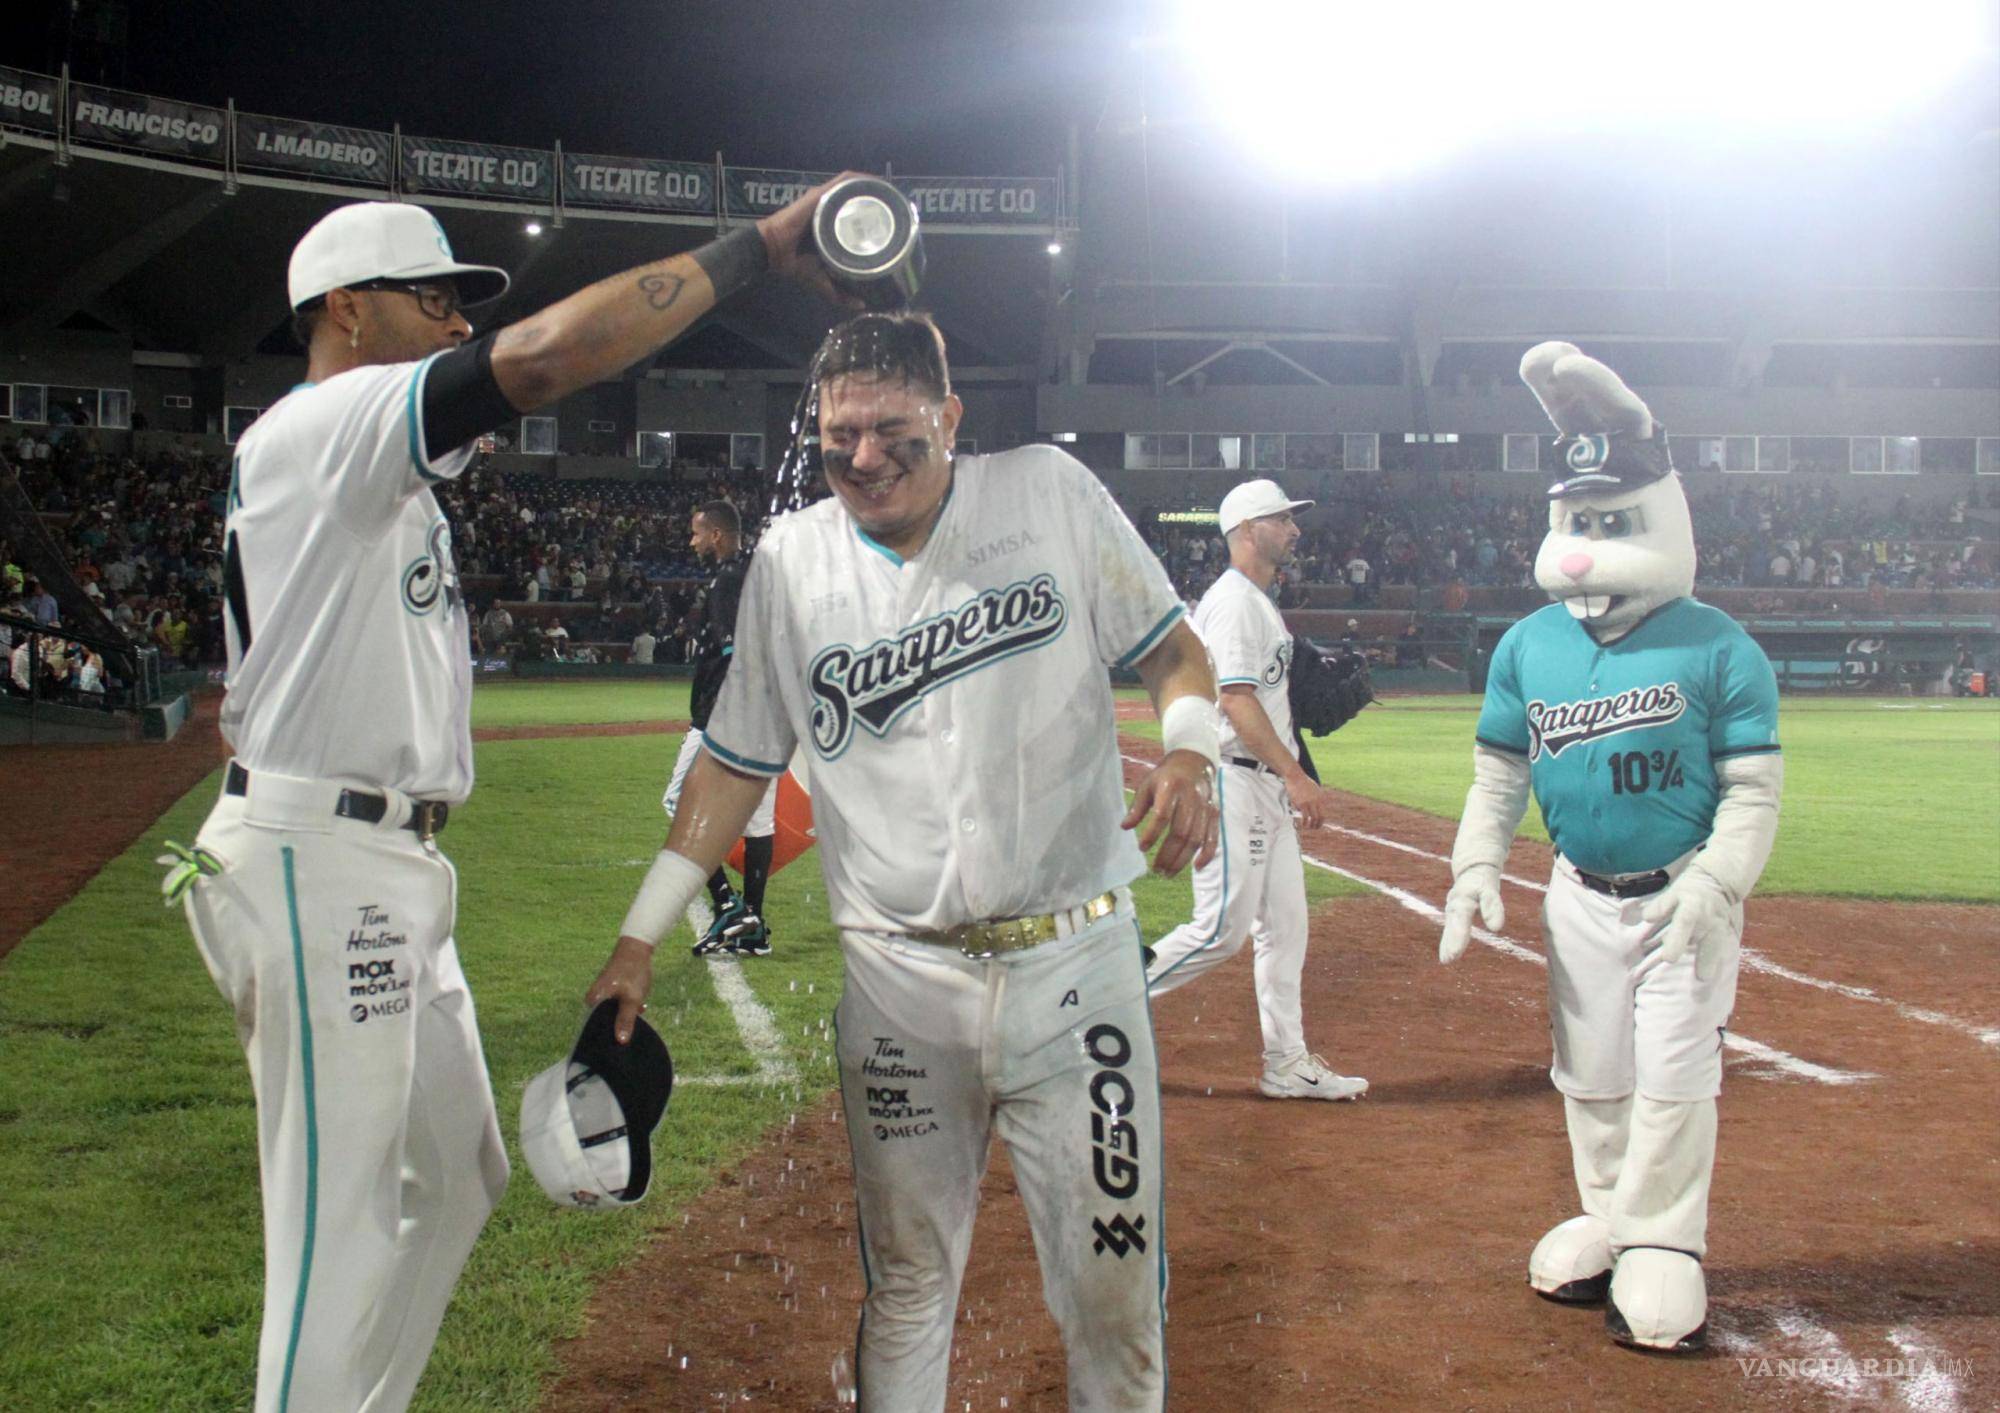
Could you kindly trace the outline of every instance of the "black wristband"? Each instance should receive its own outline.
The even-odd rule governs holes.
[[[710,279],[717,304],[751,283],[766,271],[769,261],[768,249],[758,227],[753,224],[737,228],[721,238],[695,250],[691,256]]]

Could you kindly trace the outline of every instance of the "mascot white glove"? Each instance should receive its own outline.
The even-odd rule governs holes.
[[[1698,861],[1689,865],[1677,879],[1644,907],[1640,919],[1650,927],[1648,938],[1660,937],[1660,957],[1668,965],[1676,964],[1693,949],[1697,978],[1706,980],[1713,976],[1727,949],[1738,945],[1734,903],[1722,883],[1704,869]]]
[[[1488,931],[1496,931],[1504,925],[1505,913],[1500,891],[1501,871],[1531,793],[1530,767],[1525,757],[1478,744],[1474,748],[1474,781],[1468,792],[1452,854],[1453,883],[1445,904],[1445,922],[1439,945],[1440,963],[1451,964],[1465,952],[1470,936],[1475,911]]]
[[[1496,931],[1505,925],[1505,912],[1500,890],[1500,868],[1490,864],[1479,863],[1470,865],[1456,877],[1447,896],[1444,909],[1445,921],[1439,945],[1439,961],[1446,964],[1454,962],[1465,952],[1469,939],[1475,910],[1488,931]]]

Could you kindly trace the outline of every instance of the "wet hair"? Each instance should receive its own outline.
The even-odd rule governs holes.
[[[824,339],[812,363],[810,383],[822,387],[836,377],[854,375],[905,382],[913,388],[940,400],[950,395],[950,380],[943,336],[929,314],[907,311],[861,314],[833,328]]]
[[[694,513],[730,535],[741,535],[741,517],[736,507],[728,500],[719,498],[702,503]]]

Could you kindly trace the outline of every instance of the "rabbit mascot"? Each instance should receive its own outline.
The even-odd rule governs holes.
[[[1554,1302],[1605,1306],[1607,1331],[1618,1343],[1653,1350],[1696,1351],[1706,1342],[1705,1244],[1725,1024],[1733,1006],[1745,905],[1774,845],[1782,783],[1776,680],[1765,654],[1731,617],[1692,598],[1696,553],[1688,504],[1651,411],[1609,368],[1565,343],[1544,342],[1525,355],[1520,373],[1558,430],[1559,481],[1549,489],[1550,529],[1537,554],[1535,580],[1556,601],[1513,625],[1495,649],[1477,729],[1473,777],[1455,842],[1439,959],[1449,964],[1464,952],[1476,917],[1496,931],[1504,922],[1500,875],[1532,788],[1557,852],[1544,910],[1555,1087],[1562,1093],[1581,1211],[1543,1236],[1529,1260],[1529,1285]]]

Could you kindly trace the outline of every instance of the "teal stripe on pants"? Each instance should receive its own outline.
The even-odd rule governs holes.
[[[280,1413],[287,1409],[295,1361],[301,1335],[316,1235],[317,1167],[317,1132],[312,1040],[303,949],[296,896],[293,849],[288,846],[282,849],[300,1026],[300,1047],[306,1118],[307,1168],[305,1203],[305,1231],[300,1272],[279,1400]]]

